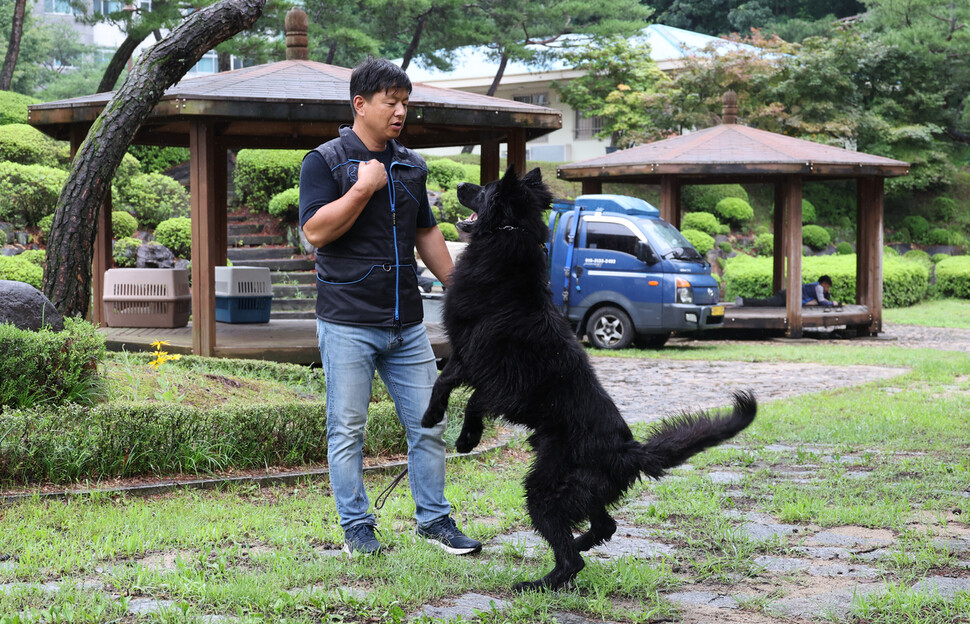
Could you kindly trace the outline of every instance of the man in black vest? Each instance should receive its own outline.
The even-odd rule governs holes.
[[[373,377],[376,369],[392,397],[407,436],[409,473],[419,535],[458,555],[479,552],[482,544],[462,534],[450,516],[451,508],[444,495],[445,467],[444,423],[431,430],[420,425],[437,373],[434,355],[424,327],[422,303],[418,289],[414,248],[432,273],[447,287],[454,266],[430,208],[426,191],[427,168],[422,157],[397,142],[406,117],[411,84],[403,69],[383,59],[368,59],[354,70],[349,83],[354,126],[340,128],[340,136],[316,148],[304,158],[300,180],[300,222],[307,239],[316,247],[318,337],[327,386],[328,455],[331,483],[348,553],[378,553],[383,549],[374,534],[375,518],[370,512],[362,474],[362,444]]]

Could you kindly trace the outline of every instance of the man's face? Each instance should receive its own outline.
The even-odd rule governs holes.
[[[820,282],[820,286],[821,285],[826,296],[828,296],[829,295],[831,286],[828,283],[824,282]]]
[[[365,128],[367,133],[374,139],[385,141],[391,139],[396,139],[402,132],[407,112],[409,97],[407,90],[403,88],[395,88],[372,94],[369,99],[359,95],[354,97],[354,105],[357,116],[355,123],[360,122]]]

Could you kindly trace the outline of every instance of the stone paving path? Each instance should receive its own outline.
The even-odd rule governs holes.
[[[899,555],[898,537],[891,531],[857,526],[823,527],[785,523],[768,514],[752,511],[731,511],[726,513],[738,533],[762,547],[752,561],[758,573],[728,582],[697,582],[684,575],[684,585],[661,596],[679,606],[683,624],[780,624],[790,622],[817,622],[845,618],[858,598],[887,592],[893,557]],[[824,366],[812,364],[738,363],[593,358],[597,373],[629,420],[651,420],[683,410],[727,405],[730,392],[757,378],[755,390],[759,401],[766,402],[799,394],[855,385],[903,374],[905,369],[870,366]],[[676,560],[684,548],[675,528],[638,526],[632,518],[657,502],[648,492],[630,500],[617,513],[619,528],[613,540],[589,552],[587,557],[608,560],[629,556],[649,567]],[[931,546],[952,554],[949,568],[908,584],[910,590],[949,600],[970,591],[970,528],[960,515],[924,524],[918,528],[937,534]],[[834,461],[844,465],[846,478],[868,478],[867,471],[855,468],[861,458],[834,454],[834,448],[773,445],[760,450],[781,457],[813,457],[796,465],[770,465],[774,480],[808,484],[819,484]],[[412,619],[425,616],[446,621],[474,621],[481,612],[501,611],[510,605],[508,597],[469,593],[424,606],[411,613]],[[863,341],[873,345],[916,346],[970,352],[970,331],[939,330],[891,325],[885,333],[889,340]],[[743,487],[744,481],[768,466],[757,463],[747,467],[696,471],[690,465],[674,471],[668,480],[700,475],[721,488],[740,510],[751,508],[750,493]],[[490,556],[512,547],[526,559],[538,557],[549,548],[533,531],[515,531],[489,541],[480,560],[490,566]],[[136,596],[127,603],[131,616],[142,616],[173,608],[174,601]],[[158,571],[172,570],[177,556],[188,557],[189,552],[152,553],[137,562],[146,568]],[[78,579],[33,583],[0,583],[0,593],[26,587],[56,593],[63,583],[79,583]],[[358,599],[366,598],[367,590],[356,587],[333,588],[312,586],[292,588],[290,594],[343,592]],[[560,624],[592,624],[595,620],[573,613],[554,613]],[[99,578],[80,579],[80,589],[111,593]],[[232,615],[209,615],[202,622],[236,622]],[[14,569],[14,561],[0,561],[0,572]],[[320,555],[339,556],[339,551],[323,550]]]

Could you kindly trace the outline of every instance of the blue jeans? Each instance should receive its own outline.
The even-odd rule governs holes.
[[[445,446],[443,437],[446,421],[431,429],[421,427],[421,419],[428,405],[437,373],[434,355],[423,323],[402,329],[334,324],[317,319],[317,331],[326,383],[327,435],[330,478],[341,526],[345,529],[358,524],[376,524],[375,516],[368,512],[369,502],[363,481],[362,447],[374,372],[378,372],[395,404],[398,417],[405,430],[407,439],[409,479],[418,525],[424,527],[449,514],[452,508],[444,495],[445,473]]]

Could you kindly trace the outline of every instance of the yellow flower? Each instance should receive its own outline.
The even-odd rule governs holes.
[[[159,340],[151,343],[151,345],[156,351],[160,350],[162,346],[168,346],[169,342],[167,341]]]

